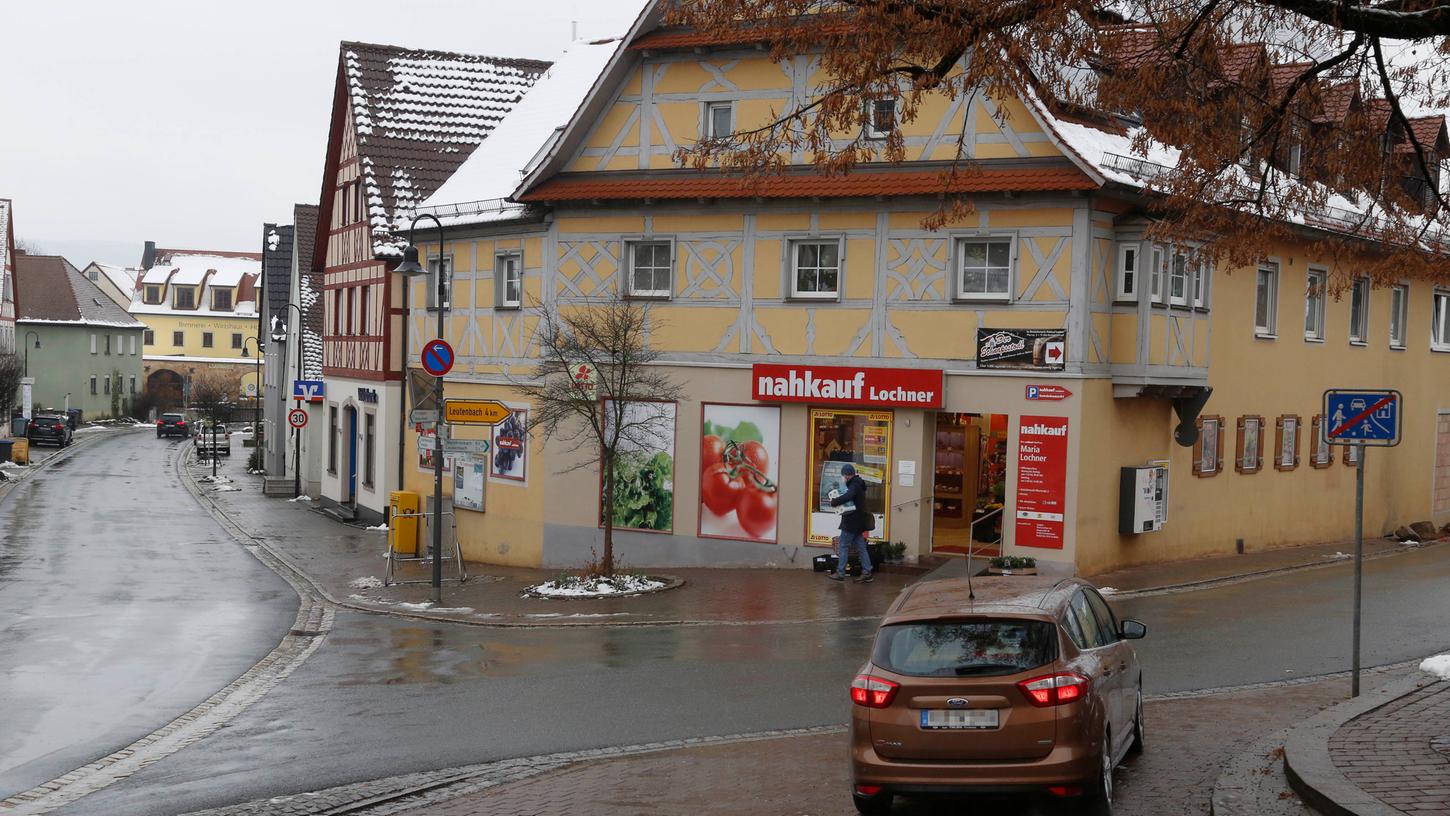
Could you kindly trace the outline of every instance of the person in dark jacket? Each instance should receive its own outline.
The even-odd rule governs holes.
[[[837,566],[835,571],[828,573],[828,577],[837,581],[845,581],[845,572],[850,554],[855,553],[861,566],[861,575],[855,579],[857,583],[870,583],[873,579],[872,566],[867,548],[866,534],[874,525],[872,514],[866,506],[866,485],[850,463],[842,467],[841,472],[845,480],[843,489],[832,492],[830,502],[833,507],[840,507],[849,503],[855,508],[841,513],[837,550]]]

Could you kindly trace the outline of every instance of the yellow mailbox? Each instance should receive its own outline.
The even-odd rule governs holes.
[[[412,556],[417,554],[419,533],[419,520],[418,515],[421,505],[420,494],[414,491],[392,491],[390,495],[389,537],[391,549],[394,554]]]

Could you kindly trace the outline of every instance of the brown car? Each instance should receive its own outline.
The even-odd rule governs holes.
[[[1055,797],[1085,797],[1102,812],[1111,812],[1112,771],[1123,756],[1143,750],[1142,674],[1129,640],[1144,637],[1147,627],[1133,620],[1118,621],[1097,590],[1082,580],[1035,577],[990,577],[946,580],[919,583],[904,590],[883,617],[871,657],[852,683],[851,749],[854,803],[861,814],[888,814],[895,795],[990,793],[1045,793]]]

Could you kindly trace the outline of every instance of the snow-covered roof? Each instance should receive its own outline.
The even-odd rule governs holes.
[[[529,164],[570,120],[614,54],[622,45],[622,38],[572,43],[544,73],[514,109],[448,180],[423,203],[422,210],[433,212],[449,223],[472,223],[517,215],[520,208],[509,207],[504,201],[520,184]],[[442,207],[465,202],[480,204],[476,207]]]
[[[134,291],[136,284],[136,277],[139,270],[131,268],[97,262],[93,261],[84,271],[88,272],[94,266],[110,283],[122,292],[129,295]]]
[[[342,67],[374,240],[374,255],[400,255],[402,246],[391,234],[393,212],[414,207],[441,185],[517,104],[549,63],[535,60],[513,59],[348,42],[342,43]]]
[[[232,257],[206,254],[173,254],[165,264],[158,264],[148,271],[146,282],[154,282],[150,275],[159,267],[168,268],[176,273],[170,278],[170,283],[184,285],[198,285],[205,279],[208,285],[228,288],[239,286],[244,276],[256,277],[261,271],[260,259]],[[208,272],[214,273],[206,280]]]
[[[11,199],[0,199],[0,274],[12,265],[10,238]]]

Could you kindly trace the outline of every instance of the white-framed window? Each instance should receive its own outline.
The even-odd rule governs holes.
[[[704,113],[704,138],[715,140],[728,138],[733,132],[733,102],[706,102]]]
[[[1165,287],[1165,271],[1163,257],[1163,248],[1159,246],[1153,246],[1151,254],[1150,283],[1150,302],[1155,303],[1163,302]]]
[[[428,273],[426,277],[427,289],[426,302],[428,310],[435,310],[439,308],[438,301],[439,288],[438,284],[439,256],[434,256],[428,260]],[[442,256],[444,282],[443,283],[443,310],[451,310],[451,293],[453,282],[453,272],[454,268],[453,255]]]
[[[1206,259],[1196,254],[1190,257],[1189,264],[1190,284],[1192,299],[1192,306],[1196,309],[1206,309],[1208,305],[1210,265]]]
[[[885,139],[897,128],[897,104],[895,99],[868,100],[866,112],[866,137],[874,139]]]
[[[1405,285],[1397,285],[1391,288],[1391,302],[1389,335],[1390,347],[1403,350],[1407,344],[1407,330],[1409,287]]]
[[[840,242],[835,240],[819,241],[811,240],[791,241],[791,293],[793,297],[809,299],[833,299],[839,296],[840,262]]]
[[[1431,346],[1437,350],[1450,351],[1450,292],[1436,291],[1433,297],[1432,332]]]
[[[672,294],[673,247],[670,241],[651,240],[626,242],[628,295],[635,297],[669,298]]]
[[[92,374],[89,378],[89,393],[92,395],[98,395],[98,377]]]
[[[997,238],[971,238],[959,240],[957,245],[958,297],[964,299],[1010,300],[1013,258],[1013,248],[1011,238]]]
[[[1272,337],[1276,335],[1277,323],[1277,299],[1279,268],[1276,262],[1265,262],[1258,267],[1256,281],[1255,312],[1255,331],[1258,336]]]
[[[94,355],[98,353],[98,340],[96,334],[90,334],[90,353]]]
[[[1350,303],[1349,339],[1351,343],[1365,345],[1368,334],[1370,287],[1368,278],[1356,278],[1352,285]]]
[[[129,349],[128,353],[133,356],[137,353],[137,343],[136,336],[133,334],[129,336],[128,345]]]
[[[522,299],[522,261],[521,254],[517,252],[498,253],[495,258],[496,308],[516,309],[521,307]]]
[[[1306,278],[1304,336],[1306,340],[1323,341],[1325,334],[1325,311],[1327,279],[1326,272],[1319,270],[1309,270]]]
[[[1189,270],[1188,271],[1189,257],[1183,252],[1174,249],[1171,256],[1169,275],[1169,304],[1181,306],[1188,304]]]
[[[1116,299],[1122,301],[1134,301],[1137,297],[1138,273],[1140,249],[1139,244],[1120,244],[1118,252],[1117,287]]]

